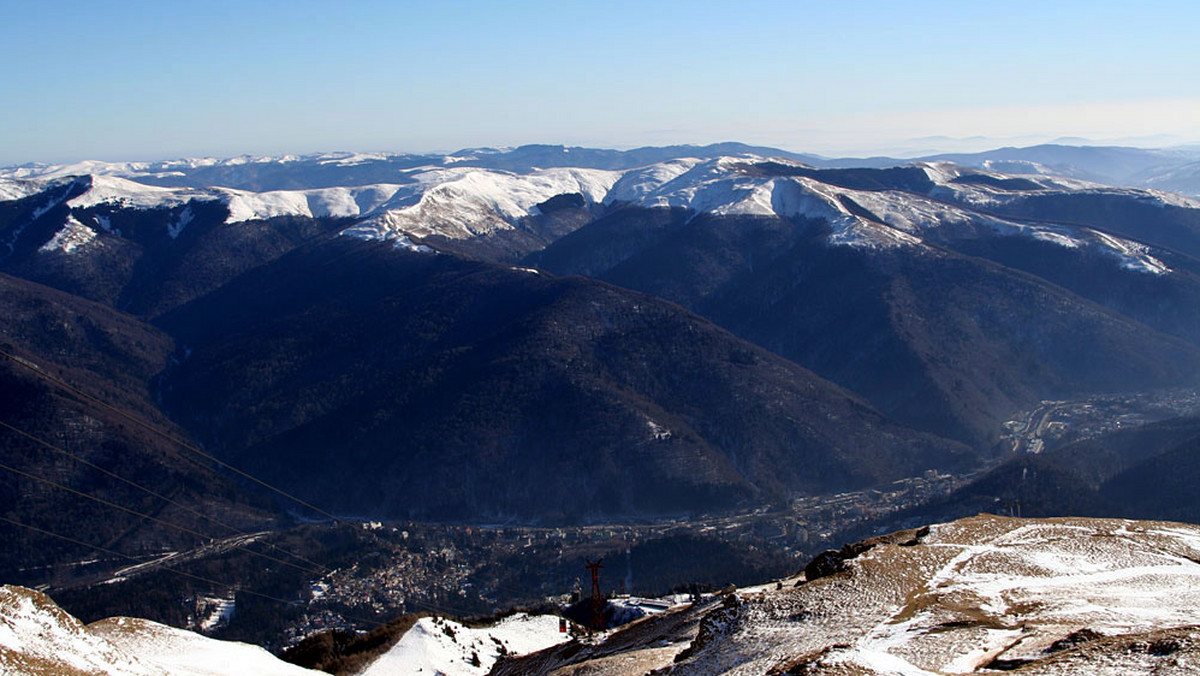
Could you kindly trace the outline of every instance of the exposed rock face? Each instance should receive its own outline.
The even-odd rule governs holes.
[[[927,526],[917,529],[909,529],[845,545],[839,550],[826,550],[814,558],[804,569],[805,581],[811,581],[837,573],[845,569],[847,561],[856,557],[879,545],[913,546],[920,543],[921,539],[929,534],[930,530]]]

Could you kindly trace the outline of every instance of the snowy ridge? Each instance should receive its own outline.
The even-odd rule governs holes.
[[[396,195],[401,186],[384,184],[347,188],[334,188],[297,191],[274,191],[258,193],[219,187],[206,189],[168,188],[147,185],[123,178],[103,175],[91,175],[91,187],[80,195],[69,200],[68,205],[75,208],[85,208],[108,205],[139,209],[171,208],[193,201],[220,201],[228,206],[230,213],[226,223],[266,219],[279,216],[332,217],[353,217],[372,212]]]
[[[1034,224],[990,215],[986,210],[1021,198],[1020,192],[1011,192],[983,183],[955,183],[954,179],[966,176],[983,176],[998,182],[1016,178],[1036,186],[1038,190],[1053,192],[1084,192],[1129,195],[1165,206],[1200,208],[1200,202],[1181,195],[1153,190],[1116,188],[1075,179],[1039,175],[1017,176],[967,169],[948,163],[916,163],[937,186],[930,194],[934,201],[909,222],[952,224],[967,224],[974,222],[994,229],[998,234],[1026,236],[1070,248],[1090,247],[1114,257],[1123,268],[1133,271],[1158,275],[1170,272],[1170,268],[1153,256],[1145,245],[1094,230],[1066,224]],[[962,204],[967,209],[956,209],[954,204]]]
[[[750,171],[758,157],[723,157],[702,162],[697,160],[683,171],[640,171],[635,182],[618,184],[608,201],[631,203],[648,208],[665,207],[683,207],[698,213],[709,213],[720,216],[802,217],[826,220],[832,228],[831,242],[840,245],[878,247],[920,244],[919,240],[905,233],[856,216],[838,199],[841,194],[857,192],[835,187],[810,178],[796,176],[778,177],[763,176]],[[687,165],[677,160],[670,169],[677,170]],[[652,181],[667,179],[655,186]]]
[[[89,160],[75,163],[54,165],[35,163],[12,167],[0,168],[0,178],[11,179],[51,179],[87,175],[121,176],[125,177],[144,176],[150,174],[154,164],[146,162],[109,162]]]
[[[382,655],[363,672],[361,676],[385,676],[420,673],[441,674],[448,676],[482,676],[488,673],[501,655],[521,655],[531,653],[569,640],[569,635],[559,631],[559,618],[555,616],[535,616],[519,613],[502,620],[492,627],[478,629],[470,628],[450,620],[433,617],[422,618],[387,652]]]
[[[1167,274],[1171,270],[1144,245],[1075,225],[1017,220],[992,213],[1031,194],[1078,193],[1117,194],[1163,206],[1200,209],[1200,202],[1180,195],[1153,190],[1125,189],[1040,173],[1021,175],[1003,174],[941,162],[918,162],[906,166],[920,168],[934,185],[927,194],[898,189],[855,189],[831,183],[811,167],[781,160],[764,163],[763,158],[748,155],[710,159],[680,158],[622,171],[581,168],[553,168],[520,173],[457,164],[462,158],[446,156],[441,164],[396,170],[396,182],[347,187],[257,192],[227,188],[163,188],[143,184],[115,174],[137,175],[179,167],[311,161],[343,167],[398,157],[390,154],[335,153],[313,156],[184,160],[173,163],[86,163],[55,168],[13,168],[5,171],[12,175],[58,176],[81,168],[107,171],[74,181],[90,181],[86,190],[67,201],[74,210],[106,205],[137,209],[174,208],[192,201],[219,201],[229,208],[228,225],[283,216],[361,218],[342,233],[348,236],[373,240],[388,240],[413,251],[432,251],[425,239],[433,237],[464,240],[523,227],[524,220],[537,215],[537,205],[561,194],[580,194],[588,205],[687,209],[697,215],[818,219],[829,224],[831,244],[868,248],[914,247],[996,235],[1028,237],[1066,247],[1098,249],[1126,270],[1148,274]],[[46,251],[78,252],[92,239],[84,228],[108,229],[104,223],[78,219],[65,223]],[[0,196],[24,196],[57,184],[43,179],[0,179]],[[191,217],[180,217],[168,234],[176,238]]]
[[[973,176],[990,178],[999,181],[1017,178],[1045,191],[1085,191],[1100,194],[1130,195],[1156,202],[1161,206],[1177,206],[1187,208],[1200,208],[1200,201],[1181,194],[1146,188],[1124,188],[1048,173],[1024,174],[1010,171],[1005,173],[995,171],[965,168],[948,162],[918,162],[911,165],[921,167],[938,187],[930,194],[966,205],[985,207],[1021,199],[1020,191],[1013,192],[984,183],[955,183],[954,179]]]
[[[356,187],[343,187],[297,191],[272,191],[259,193],[223,188],[218,190],[231,211],[226,223],[235,223],[253,220],[260,220],[281,216],[328,217],[356,217],[369,214],[396,196],[403,186],[394,184],[379,184]]]
[[[0,201],[18,200],[28,196],[36,194],[42,191],[46,188],[46,182],[39,180],[5,179],[0,179]]]
[[[105,204],[138,209],[170,208],[195,200],[211,200],[216,198],[212,192],[189,189],[165,188],[147,185],[119,177],[100,175],[90,175],[91,187],[82,194],[69,200],[67,204],[74,208],[87,208]]]
[[[1194,209],[1200,209],[1200,199],[1196,199],[1179,193],[1153,189],[1146,189],[1142,191],[1147,194],[1162,206],[1170,206]]]
[[[351,166],[356,166],[370,162],[385,161],[398,157],[404,157],[404,155],[380,152],[373,153],[334,152],[336,153],[324,153],[314,156],[304,156],[304,159],[314,159],[318,164],[340,166],[344,167]]]
[[[168,626],[142,619],[126,618],[111,618],[88,625],[87,629],[93,634],[106,640],[125,652],[136,655],[156,668],[156,673],[195,676],[225,674],[257,674],[287,676],[320,673],[283,662],[259,646],[212,639],[193,632]]]
[[[271,676],[298,676],[318,673],[282,662],[263,649],[255,646],[212,639],[187,631],[140,619],[112,618],[86,626],[60,608],[48,597],[36,591],[14,586],[2,586],[0,590],[0,674],[62,674],[68,676],[230,676],[250,673]]]
[[[684,207],[699,213],[816,218],[826,220],[832,228],[830,240],[832,244],[865,247],[917,246],[926,240],[941,241],[951,238],[993,233],[1028,236],[1072,247],[1089,246],[1100,248],[1117,258],[1126,269],[1161,275],[1170,269],[1149,254],[1146,247],[1108,235],[1070,226],[1032,225],[981,213],[972,208],[998,204],[1008,193],[985,186],[951,183],[961,175],[982,173],[943,163],[917,163],[953,202],[899,190],[858,190],[837,186],[804,176],[764,177],[751,172],[755,158],[720,158],[707,161],[679,160],[629,172],[615,184],[605,203],[624,202],[646,207]],[[1114,189],[1070,179],[1039,177],[1030,179],[1046,190]],[[873,219],[851,209],[847,201],[863,208]],[[1136,191],[1151,198],[1164,199],[1150,191]],[[1181,207],[1188,199],[1172,196]],[[1002,181],[1002,175],[988,175]]]
[[[256,164],[283,164],[305,162],[328,165],[353,166],[368,162],[410,157],[403,153],[366,153],[332,152],[300,155],[290,154],[271,156],[258,156],[244,155],[227,158],[204,157],[157,161],[112,162],[93,160],[64,164],[31,163],[23,165],[0,168],[0,179],[48,179],[86,175],[98,175],[128,178],[174,176],[184,176],[188,170],[211,167],[232,167]]]
[[[452,167],[422,171],[411,176],[417,183],[398,192],[389,203],[382,206],[383,213],[348,230],[346,234],[367,239],[418,238],[436,235],[454,239],[466,239],[505,229],[512,229],[519,220],[533,214],[536,205],[560,194],[579,193],[590,203],[601,202],[619,177],[619,172],[584,169],[548,169],[524,175],[484,169]]]
[[[347,235],[369,239],[444,237],[461,240],[517,227],[521,219],[534,215],[535,205],[559,194],[578,193],[589,203],[608,205],[623,204],[649,208],[685,208],[697,214],[708,213],[721,216],[807,217],[825,219],[834,227],[833,242],[847,245],[888,246],[920,244],[920,239],[854,215],[839,201],[840,190],[816,180],[798,177],[770,178],[744,171],[752,157],[724,157],[711,160],[679,159],[624,172],[578,169],[550,169],[523,175],[478,168],[449,168],[415,173],[416,186],[404,186],[390,203],[382,205],[383,213],[345,231]]]

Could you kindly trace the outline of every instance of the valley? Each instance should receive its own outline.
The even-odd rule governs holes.
[[[1200,77],[1200,3],[725,2],[391,1],[0,2],[0,53],[8,64],[0,104],[0,676],[1182,676],[1200,673]]]
[[[986,476],[987,471],[1033,450],[1044,437],[1053,440],[1047,453],[1064,444],[1195,412],[1198,397],[1194,391],[1175,391],[1100,397],[1078,402],[1049,402],[1018,417],[1025,425],[1013,438],[1024,449],[1004,456],[972,473],[953,475],[934,471],[857,491],[794,498],[784,505],[769,505],[723,514],[665,517],[642,523],[617,522],[554,527],[502,524],[369,521],[304,526],[304,540],[334,537],[345,542],[339,566],[318,577],[296,577],[284,595],[291,599],[284,623],[274,623],[271,631],[252,630],[236,619],[237,592],[215,592],[235,609],[232,622],[193,615],[189,627],[285,649],[317,631],[365,631],[385,619],[407,613],[429,612],[456,617],[485,616],[512,607],[549,608],[572,601],[586,581],[585,560],[603,559],[607,564],[602,579],[606,593],[654,597],[692,587],[713,591],[731,582],[740,586],[793,575],[821,551],[838,548],[845,540],[918,525],[911,514]],[[187,552],[166,552],[149,562],[116,570],[114,576],[82,577],[59,589],[87,588],[95,584],[139,588],[138,577],[171,569],[198,570],[197,562],[217,560],[248,540],[284,543],[296,534],[264,532],[218,541]],[[1013,517],[1038,505],[1004,500],[987,508],[994,513]],[[87,618],[89,610],[68,601],[68,607]],[[965,510],[941,513],[941,518],[971,515]],[[178,583],[172,576],[161,577],[150,585]],[[724,565],[716,565],[711,557],[723,551]],[[1122,425],[1114,424],[1114,410],[1120,412]]]
[[[160,586],[174,588],[182,581],[170,571],[197,573],[229,584],[206,587],[212,596],[234,606],[231,622],[193,609],[198,597],[181,598],[176,612],[188,614],[187,626],[216,635],[286,647],[318,630],[365,630],[402,613],[431,612],[460,617],[488,615],[514,606],[537,607],[568,602],[586,576],[585,559],[607,561],[602,578],[605,590],[654,597],[694,585],[706,590],[791,575],[821,550],[840,544],[839,535],[870,518],[875,520],[949,492],[970,478],[929,474],[862,491],[797,499],[782,509],[767,506],[728,514],[664,519],[642,524],[619,523],[556,527],[368,521],[305,526],[291,532],[264,532],[220,540],[188,551],[147,554],[148,561],[103,573],[106,561],[74,562],[75,580],[58,579],[49,590],[72,612],[85,618],[103,615],[103,606],[92,609],[86,590],[102,585],[118,596],[136,588],[143,595]],[[341,540],[338,558],[328,560],[305,550],[305,556],[324,564],[328,572],[315,577],[289,572],[287,585],[281,585],[279,567],[270,565],[273,583],[264,587],[265,580],[234,560],[248,558],[234,548],[251,542],[284,547],[299,540]],[[258,627],[244,625],[236,610],[249,598],[232,590],[237,587],[290,600],[274,610],[285,620]],[[175,613],[146,605],[140,614],[163,622]],[[721,552],[720,564],[711,558]]]
[[[718,590],[795,576],[813,558],[865,537],[979,514],[1200,519],[1188,489],[1200,436],[1200,204],[1185,196],[1103,184],[1039,165],[1020,175],[998,173],[985,159],[856,166],[726,145],[586,153],[538,146],[454,156],[322,157],[250,164],[92,165],[84,177],[63,166],[0,172],[0,301],[2,493],[1,581],[36,586],[84,622],[127,614],[282,651],[324,631],[351,641],[401,616],[484,617],[515,606],[552,613],[588,592],[587,562],[603,558],[603,590],[650,598]]]
[[[1200,412],[1200,391],[1191,388],[1141,393],[1113,394],[1101,395],[1078,401],[1044,401],[1037,407],[1005,423],[1003,439],[1013,453],[1040,453],[1049,446],[1060,446],[1068,443],[1154,422],[1175,418],[1193,416]]]

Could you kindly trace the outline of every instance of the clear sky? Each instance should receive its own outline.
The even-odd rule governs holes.
[[[614,147],[734,140],[826,154],[912,151],[961,145],[964,137],[984,136],[987,145],[1018,144],[1067,137],[1157,145],[1200,140],[1200,1],[1008,1],[998,2],[693,0],[689,1],[353,0],[152,0],[0,0],[0,163],[160,159],[199,155],[276,154],[342,150],[430,151],[539,142]]]

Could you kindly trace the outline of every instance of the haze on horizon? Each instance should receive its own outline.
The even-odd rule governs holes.
[[[1200,142],[1200,45],[1194,38],[1200,5],[1180,0],[1134,3],[1025,1],[986,5],[931,1],[810,3],[759,0],[638,3],[626,0],[598,3],[510,2],[395,2],[372,0],[336,4],[311,0],[204,0],[190,4],[135,1],[100,3],[71,0],[59,3],[7,2],[0,6],[0,52],[10,65],[0,99],[0,163],[134,160],[330,151],[449,151],[469,147],[550,143],[610,147],[737,141],[829,155],[914,154],[1075,139],[1151,147]]]

